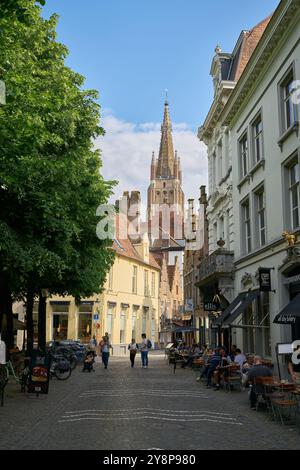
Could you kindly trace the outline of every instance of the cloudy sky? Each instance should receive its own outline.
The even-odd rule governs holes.
[[[198,198],[200,185],[205,184],[207,176],[205,150],[196,137],[198,127],[202,124],[209,109],[213,96],[213,86],[209,73],[215,47],[218,43],[224,52],[232,52],[241,31],[250,29],[275,10],[280,0],[253,0],[249,1],[234,0],[114,0],[47,0],[42,14],[47,18],[54,13],[59,14],[58,39],[70,49],[67,64],[86,78],[85,87],[95,89],[101,93],[99,102],[102,107],[102,123],[107,135],[96,144],[102,149],[103,161],[103,174],[108,179],[118,179],[120,183],[116,190],[117,197],[125,190],[140,189],[144,195],[148,185],[152,151],[159,152],[160,126],[162,120],[165,89],[169,90],[170,113],[174,130],[173,134],[174,146],[182,157],[185,196]]]
[[[121,196],[124,190],[132,190],[136,189],[141,191],[144,204],[146,204],[146,192],[149,185],[151,160],[153,150],[158,157],[160,141],[160,123],[146,123],[136,124],[120,120],[111,112],[105,112],[102,124],[106,132],[105,137],[99,139],[96,145],[102,152],[104,178],[118,180],[119,184],[116,189],[115,197]],[[196,132],[192,131],[186,123],[173,123],[173,138],[174,146],[181,158],[184,177],[184,190],[187,197],[199,197],[199,188],[201,184],[206,184],[207,174],[207,167],[205,146],[197,139]],[[163,115],[163,105],[161,111]]]

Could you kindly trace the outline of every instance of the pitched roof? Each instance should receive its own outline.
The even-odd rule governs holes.
[[[121,256],[137,261],[146,265],[148,265],[156,269],[160,269],[160,267],[151,253],[149,255],[149,263],[146,262],[139,254],[135,248],[133,243],[128,239],[123,240],[119,240],[118,238],[114,239],[112,249],[120,256]]]
[[[262,36],[272,17],[271,15],[265,19],[249,31],[243,31],[243,38],[240,49],[237,66],[235,72],[234,81],[238,81],[250,59]]]

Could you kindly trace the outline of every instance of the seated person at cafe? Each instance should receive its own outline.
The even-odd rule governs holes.
[[[292,359],[292,356],[291,358],[288,365],[288,369],[291,377],[294,384],[299,385],[300,385],[300,364],[295,364]],[[300,346],[298,346],[298,348],[295,352],[296,354],[294,355],[298,356],[299,361],[300,359]]]
[[[254,364],[247,373],[246,376],[247,382],[253,383],[250,394],[250,408],[256,408],[257,401],[259,395],[263,395],[264,391],[264,388],[262,384],[255,384],[255,379],[259,377],[272,377],[272,373],[269,367],[263,365],[261,356],[254,356]]]
[[[200,377],[197,378],[197,380],[199,380],[205,377],[206,379],[207,377],[207,375],[210,368],[210,360],[214,353],[213,349],[207,349],[201,356],[205,363],[206,364],[204,369]]]
[[[239,365],[240,367],[241,372],[243,369],[244,364],[248,361],[247,360],[246,356],[242,353],[240,349],[237,348],[236,350],[236,354],[233,362]]]
[[[226,357],[226,352],[224,348],[220,349],[220,361],[214,373],[215,390],[217,391],[220,390],[220,386],[221,378],[223,377],[227,377],[229,372],[228,371],[230,365],[230,361],[228,357]]]
[[[186,358],[184,363],[181,368],[185,368],[187,366],[192,367],[193,361],[198,358],[201,357],[201,349],[198,344],[193,344],[191,351],[189,352],[189,356]]]
[[[221,351],[220,349],[216,349],[213,355],[211,356],[208,370],[207,371],[207,388],[211,388],[212,384],[211,380],[214,375],[215,371],[216,371],[218,366],[220,366],[221,360]]]

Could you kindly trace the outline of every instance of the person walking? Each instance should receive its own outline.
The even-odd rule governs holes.
[[[107,337],[103,337],[103,341],[101,343],[101,347],[102,361],[104,365],[104,368],[106,369],[108,368],[108,364],[110,353],[109,349],[110,351],[111,346]]]
[[[131,342],[128,347],[129,352],[130,350],[130,355],[131,367],[133,368],[135,364],[135,358],[137,353],[139,349],[138,344],[137,344],[135,339],[133,338]]]
[[[142,366],[142,368],[148,368],[148,353],[152,346],[152,344],[150,340],[149,339],[147,340],[146,334],[142,334],[142,342],[139,348],[141,352]]]

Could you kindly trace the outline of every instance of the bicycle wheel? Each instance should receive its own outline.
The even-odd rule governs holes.
[[[55,368],[55,375],[58,380],[66,380],[71,376],[72,370],[71,368],[66,369],[61,368],[60,369],[58,365]]]
[[[70,365],[71,370],[73,371],[76,367],[78,363],[78,362],[77,358],[73,357],[74,358],[69,359]]]

